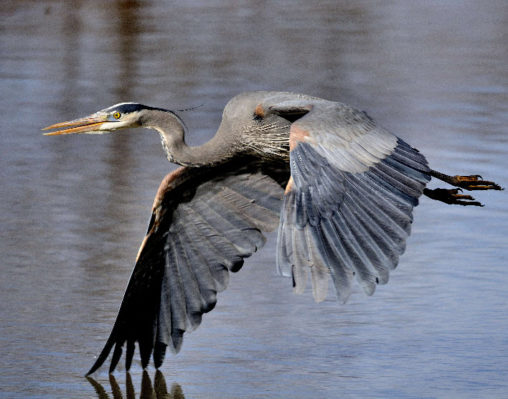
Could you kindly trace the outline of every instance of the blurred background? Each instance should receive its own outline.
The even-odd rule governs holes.
[[[424,152],[433,168],[454,174],[477,174],[508,186],[508,3],[504,0],[396,1],[188,1],[138,0],[97,1],[4,0],[0,9],[0,355],[0,398],[92,398],[113,395],[106,369],[94,374],[95,385],[83,378],[110,333],[147,224],[153,197],[163,176],[174,168],[165,158],[156,132],[136,130],[100,136],[43,137],[41,127],[88,114],[118,102],[133,101],[176,110],[197,107],[180,113],[189,128],[188,142],[198,144],[214,135],[225,103],[238,92],[261,89],[295,91],[344,102],[365,110],[381,124]],[[200,328],[187,336],[180,355],[168,357],[161,370],[168,386],[178,384],[186,398],[351,398],[496,398],[508,396],[508,247],[508,204],[506,192],[474,192],[485,208],[450,207],[424,198],[416,209],[412,236],[390,283],[368,298],[357,288],[346,306],[332,299],[315,305],[309,291],[300,297],[292,293],[291,280],[275,276],[274,238],[234,276],[214,311],[206,315]],[[143,377],[138,361],[127,380],[123,369],[114,373],[124,394],[131,383],[139,396]]]

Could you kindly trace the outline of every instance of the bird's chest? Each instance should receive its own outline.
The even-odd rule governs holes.
[[[252,153],[261,158],[268,159],[289,160],[289,129],[284,127],[279,126],[278,128],[272,128],[266,127],[260,130],[254,135],[249,136],[246,141],[246,146]]]

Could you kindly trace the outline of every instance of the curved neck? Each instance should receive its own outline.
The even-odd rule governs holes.
[[[217,132],[213,138],[204,144],[199,146],[188,146],[184,141],[185,129],[182,120],[175,114],[171,112],[157,111],[156,115],[151,116],[149,121],[143,124],[144,127],[154,129],[158,131],[160,135],[163,148],[169,161],[184,166],[199,166],[216,164],[224,161],[232,157],[233,153],[233,143],[229,143]]]

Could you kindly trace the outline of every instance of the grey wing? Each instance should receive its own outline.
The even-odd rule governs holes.
[[[243,165],[234,164],[203,168],[181,168],[167,176],[162,183],[154,203],[152,216],[147,235],[143,242],[116,321],[108,341],[89,374],[93,373],[103,364],[114,347],[110,370],[114,370],[122,354],[122,348],[126,343],[126,369],[130,368],[136,342],[138,342],[143,369],[147,365],[152,354],[156,368],[162,364],[167,347],[176,352],[180,349],[184,333],[197,327],[201,321],[202,314],[211,311],[216,303],[216,294],[226,288],[230,271],[234,272],[240,270],[244,259],[263,246],[265,238],[261,232],[274,230],[278,223],[284,184],[288,177],[287,170],[271,170],[270,175],[248,162]]]
[[[377,284],[386,284],[390,270],[396,267],[399,257],[403,253],[412,222],[412,210],[430,177],[426,159],[417,150],[377,125],[368,115],[343,104],[316,99],[303,99],[265,106],[269,111],[284,117],[286,113],[300,116],[290,127],[290,165],[291,175],[284,198],[279,229],[277,265],[281,274],[292,275],[296,292],[302,292],[310,275],[316,301],[324,300],[327,294],[329,276],[331,276],[339,299],[345,302],[350,294],[351,282],[355,277],[368,295],[373,293]]]

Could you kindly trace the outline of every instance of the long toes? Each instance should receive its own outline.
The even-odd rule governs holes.
[[[462,194],[462,188],[446,189],[442,189],[438,188],[436,189],[425,189],[424,194],[430,198],[436,200],[449,204],[468,205],[479,206],[483,206],[480,202],[476,201],[472,196],[466,194]]]
[[[481,180],[476,183],[478,184],[472,184],[465,188],[469,190],[504,190],[504,188],[503,188],[494,182],[490,181]]]
[[[451,204],[456,204],[466,206],[470,205],[475,206],[479,206],[483,207],[484,206],[481,202],[475,201],[475,198],[469,195],[462,194],[458,194],[458,192],[454,192],[456,193],[451,193],[450,198]],[[453,191],[455,190],[450,190]]]
[[[456,183],[455,185],[459,187],[463,188],[467,190],[503,190],[503,188],[494,182],[481,179],[483,177],[479,175],[471,175],[469,176],[455,176],[454,178]]]
[[[481,182],[483,186],[488,187],[486,188],[481,188],[484,189],[489,189],[500,190],[504,190],[504,188],[494,182],[490,181],[484,181],[482,180]]]
[[[467,200],[475,201],[473,197],[469,195],[456,194],[452,196],[456,199]]]

